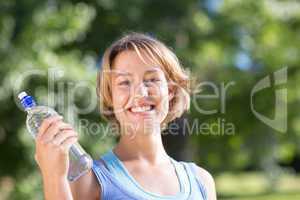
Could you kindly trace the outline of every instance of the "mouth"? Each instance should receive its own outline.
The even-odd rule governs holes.
[[[151,113],[155,110],[155,106],[153,105],[146,105],[144,106],[132,107],[128,109],[131,113],[136,114],[146,114]]]

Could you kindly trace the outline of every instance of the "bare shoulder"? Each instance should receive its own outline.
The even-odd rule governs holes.
[[[101,193],[100,185],[97,181],[97,179],[91,169],[90,171],[75,181],[70,183],[70,187],[72,192],[73,199],[75,200],[88,199],[95,200],[99,200],[100,198],[100,191]]]
[[[205,187],[207,191],[208,199],[211,200],[216,200],[216,195],[215,182],[213,177],[208,171],[201,167],[197,166],[197,168],[196,169],[199,180],[201,180]]]

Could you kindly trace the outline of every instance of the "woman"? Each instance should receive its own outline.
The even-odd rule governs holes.
[[[114,199],[154,200],[201,199],[216,200],[216,193],[213,178],[207,171],[193,163],[179,162],[168,156],[163,146],[161,134],[167,123],[182,115],[189,107],[190,97],[188,93],[189,82],[188,77],[173,52],[158,40],[146,35],[137,33],[131,33],[118,40],[107,49],[103,57],[101,69],[99,73],[97,92],[100,98],[100,108],[102,115],[108,119],[110,123],[118,124],[120,139],[117,145],[98,160],[94,161],[92,170],[73,183],[67,182],[68,160],[68,151],[71,145],[77,141],[77,135],[70,125],[63,122],[61,117],[52,117],[45,120],[39,130],[39,135],[36,140],[36,159],[39,165],[43,178],[45,200],[64,199],[99,199],[103,200]]]

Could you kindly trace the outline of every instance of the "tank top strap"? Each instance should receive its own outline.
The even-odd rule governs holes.
[[[192,187],[192,191],[200,191],[201,195],[204,200],[207,200],[207,192],[203,183],[203,182],[198,175],[197,170],[197,165],[193,162],[180,162],[184,165],[190,180]]]
[[[105,199],[104,198],[106,195],[108,184],[110,181],[110,180],[106,175],[105,170],[107,170],[105,166],[104,165],[101,160],[93,160],[93,163],[92,170],[94,173],[97,179],[99,184],[100,184],[101,192],[101,199]]]
[[[182,192],[186,194],[186,196],[189,196],[191,192],[191,184],[188,176],[184,166],[181,162],[177,161],[174,159],[170,157],[171,161],[172,161],[174,166],[176,170],[176,172],[180,180],[180,184]]]

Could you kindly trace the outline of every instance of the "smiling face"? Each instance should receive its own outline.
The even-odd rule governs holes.
[[[131,128],[129,129],[148,131],[144,128],[153,128],[154,126],[159,127],[167,115],[169,110],[169,102],[172,97],[172,93],[169,92],[168,83],[164,74],[160,67],[152,62],[145,56],[143,56],[143,61],[135,51],[126,50],[118,54],[113,63],[113,69],[111,73],[112,101],[114,113],[121,126],[122,127]]]

